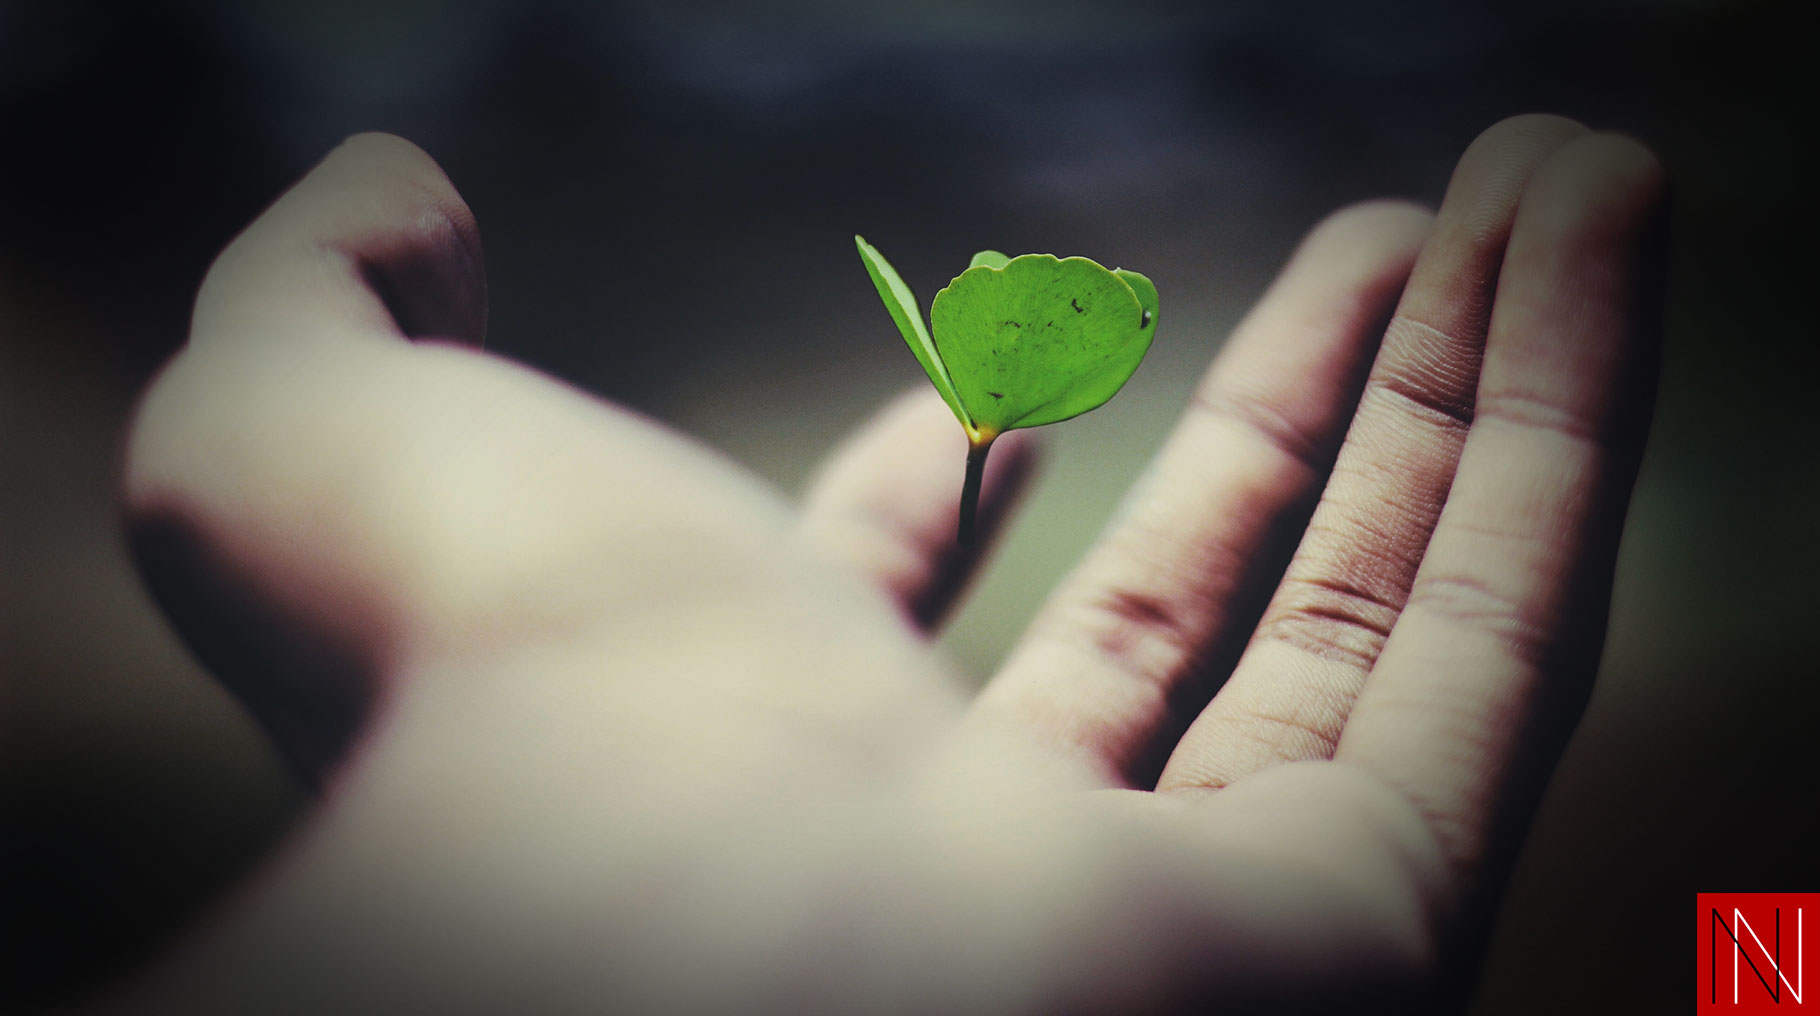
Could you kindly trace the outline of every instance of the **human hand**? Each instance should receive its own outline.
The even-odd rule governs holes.
[[[176,1011],[667,1010],[1141,1011],[1223,1002],[1248,1010],[1440,1006],[1460,1002],[1523,827],[1585,699],[1597,662],[1616,544],[1648,417],[1661,171],[1635,143],[1536,116],[1494,126],[1464,156],[1436,220],[1404,204],[1361,205],[1319,226],[1230,342],[1117,523],[1056,593],[1001,671],[971,702],[925,642],[972,560],[951,542],[959,435],[933,393],[900,401],[834,455],[798,513],[726,462],[649,422],[474,348],[484,329],[484,285],[473,219],[433,163],[397,139],[363,135],[336,152],[223,253],[200,292],[189,345],[148,392],[128,445],[127,522],[146,578],[205,662],[242,695],[323,796],[304,828],[218,918],[133,995],[132,1005]],[[1016,433],[1000,442],[983,503],[986,529],[998,522],[1032,456]]]

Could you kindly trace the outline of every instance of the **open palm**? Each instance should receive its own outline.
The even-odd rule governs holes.
[[[227,249],[201,289],[189,344],[148,392],[128,444],[127,525],[147,581],[205,662],[240,693],[323,797],[302,831],[131,1000],[176,1011],[1145,1011],[1227,1002],[1248,1011],[1442,1007],[1462,1002],[1521,833],[1588,693],[1600,651],[1613,559],[1650,409],[1661,170],[1638,144],[1552,117],[1499,123],[1464,155],[1438,215],[1391,202],[1346,209],[1317,228],[1222,353],[1154,466],[985,691],[969,697],[926,641],[976,556],[952,542],[962,435],[933,391],[901,399],[834,454],[800,510],[686,438],[479,349],[485,285],[472,217],[435,165],[404,141],[370,134],[343,145]],[[1002,518],[1033,457],[1020,433],[1000,440],[982,504],[987,529]]]

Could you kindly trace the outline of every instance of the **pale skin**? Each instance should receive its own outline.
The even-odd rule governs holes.
[[[1496,124],[1466,150],[1437,213],[1390,201],[1344,209],[1316,227],[1223,349],[1148,473],[982,692],[970,696],[927,641],[978,555],[953,543],[961,432],[932,390],[902,397],[836,449],[799,507],[685,437],[484,351],[484,285],[474,219],[434,162],[404,141],[374,134],[350,139],[231,244],[201,287],[189,344],[148,391],[127,443],[123,501],[146,577],[204,658],[245,700],[322,795],[307,819],[250,883],[123,1001],[136,1011],[696,1011],[769,1012],[1408,1011],[1463,1002],[1522,832],[1586,699],[1598,662],[1618,538],[1647,427],[1655,369],[1663,171],[1640,144],[1536,115]],[[1016,432],[1000,440],[986,479],[982,535],[1002,526],[1034,447]]]

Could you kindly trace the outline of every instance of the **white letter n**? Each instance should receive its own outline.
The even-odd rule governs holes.
[[[1791,985],[1780,967],[1777,957],[1773,957],[1742,916],[1741,911],[1734,907],[1734,921],[1738,930],[1749,933],[1783,985],[1788,986],[1797,1006],[1802,1003],[1800,986],[1803,978],[1802,941],[1802,908],[1796,908],[1797,930],[1797,947],[1796,952],[1797,982]],[[1735,938],[1736,946],[1734,954],[1734,1004],[1738,1004],[1739,957],[1744,953],[1741,940]]]

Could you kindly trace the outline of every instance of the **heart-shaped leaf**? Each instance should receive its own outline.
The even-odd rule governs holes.
[[[1121,269],[1111,271],[1086,258],[1033,254],[1010,258],[995,251],[984,251],[933,300],[930,328],[925,328],[913,294],[879,252],[856,235],[856,244],[877,290],[919,362],[962,425],[971,443],[959,522],[961,543],[970,543],[980,475],[991,441],[1007,430],[1058,422],[1099,407],[1119,390],[1141,362],[1155,332],[1159,308],[1156,288],[1144,275]]]
[[[1130,281],[1086,258],[1031,254],[1013,258],[997,269],[986,263],[966,270],[936,295],[930,315],[935,344],[960,402],[977,431],[997,433],[1061,421],[1104,405],[1123,385],[1144,357],[1155,329],[1155,290],[1145,279],[1141,283],[1152,306],[1147,308]]]

